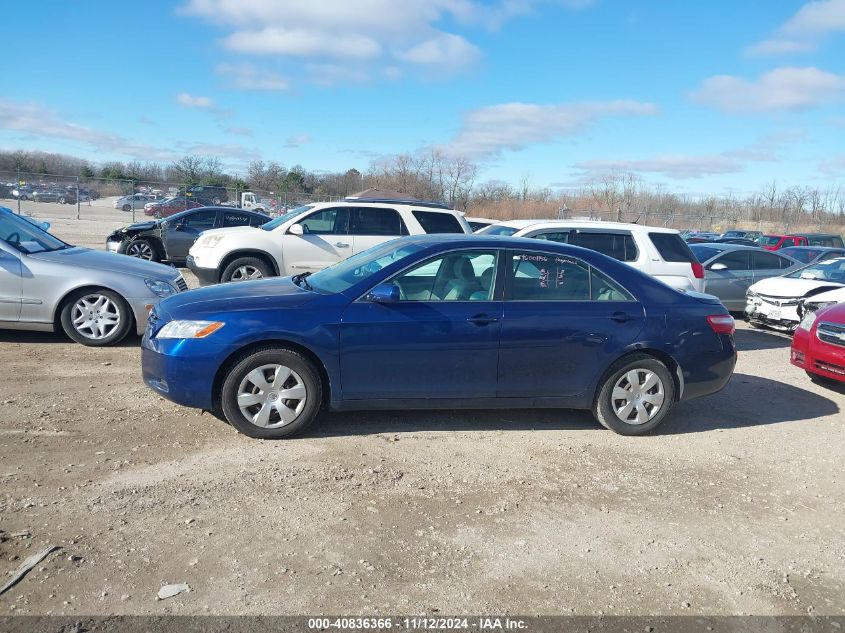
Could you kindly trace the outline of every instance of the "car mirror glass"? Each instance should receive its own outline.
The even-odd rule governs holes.
[[[372,289],[366,296],[366,300],[376,303],[386,304],[399,302],[400,298],[400,291],[399,287],[393,284],[380,284]]]

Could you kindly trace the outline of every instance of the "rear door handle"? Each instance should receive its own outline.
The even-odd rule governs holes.
[[[472,323],[479,326],[497,322],[498,318],[481,314],[483,315],[478,315],[468,318],[466,322]]]
[[[626,322],[632,318],[627,313],[619,311],[621,312],[614,312],[611,316],[611,320],[622,323]]]
[[[336,242],[335,245],[335,247],[342,248],[348,248],[349,246],[349,244],[344,242]]]

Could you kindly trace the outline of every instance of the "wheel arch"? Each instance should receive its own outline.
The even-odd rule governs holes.
[[[274,272],[276,276],[280,276],[280,269],[275,257],[266,251],[255,248],[245,248],[232,251],[226,255],[221,260],[218,269],[219,273],[218,277],[222,275],[226,267],[234,260],[243,257],[254,257],[260,259],[269,265]]]
[[[321,407],[326,405],[331,399],[331,392],[332,386],[328,371],[323,361],[314,351],[302,344],[283,337],[275,337],[246,344],[233,352],[223,361],[215,374],[212,384],[211,400],[215,409],[220,409],[220,393],[227,371],[245,357],[261,349],[276,347],[289,349],[300,354],[313,363],[316,368],[322,384],[322,398]]]
[[[640,355],[644,355],[651,356],[663,363],[669,371],[673,379],[675,389],[674,400],[677,403],[682,397],[684,388],[682,371],[679,363],[668,353],[658,348],[645,346],[640,348],[630,349],[615,359],[601,375],[594,388],[593,397],[592,401],[595,403],[601,390],[602,386],[607,378],[615,369],[619,365],[625,362],[628,358]]]

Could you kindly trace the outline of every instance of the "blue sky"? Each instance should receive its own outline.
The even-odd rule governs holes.
[[[170,160],[191,152],[216,156],[235,171],[257,158],[319,170],[366,169],[372,160],[393,154],[437,150],[468,156],[482,167],[480,178],[516,182],[527,176],[537,186],[574,187],[612,171],[634,172],[649,183],[692,194],[752,191],[774,179],[783,185],[838,186],[845,178],[845,0],[712,0],[706,3],[645,0],[193,0],[130,3],[45,1],[8,6],[4,15],[17,28],[5,30],[2,67],[6,90],[0,100],[0,148],[63,152],[97,160]]]

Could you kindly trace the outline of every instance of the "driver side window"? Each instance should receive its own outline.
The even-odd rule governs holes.
[[[314,212],[298,222],[302,227],[305,234],[328,235],[346,235],[348,232],[348,220],[349,216],[348,209],[342,208],[327,208]]]
[[[422,263],[411,269],[400,274],[390,282],[400,288],[400,301],[493,301],[493,295],[497,265],[497,251],[466,251],[449,253]]]

